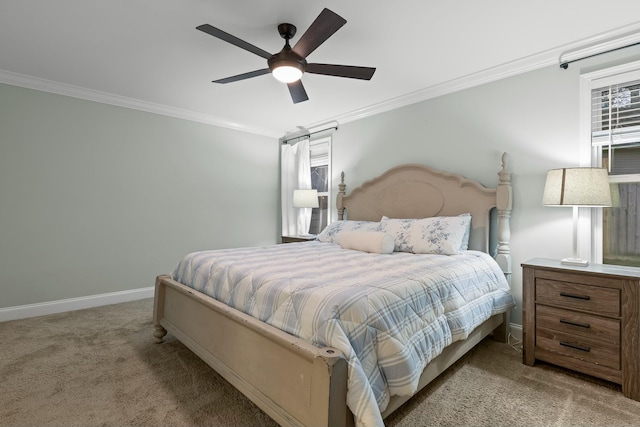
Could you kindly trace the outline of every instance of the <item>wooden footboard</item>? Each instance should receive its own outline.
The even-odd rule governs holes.
[[[160,343],[168,331],[177,338],[228,381],[282,426],[354,426],[353,415],[346,405],[347,377],[347,365],[341,351],[331,348],[318,348],[211,298],[173,280],[168,276],[157,276],[154,309],[155,337]],[[496,339],[504,340],[508,323],[508,313],[493,316],[473,331],[466,340],[457,342],[448,347],[426,367],[420,378],[420,390],[458,360],[484,338],[492,333]],[[387,417],[412,396],[393,396],[382,416]]]
[[[156,281],[154,313],[155,333],[156,341],[161,342],[167,330],[176,337],[240,391],[282,426],[353,426],[353,417],[346,406],[347,364],[340,351],[332,348],[318,348],[183,285],[166,276],[159,276]]]

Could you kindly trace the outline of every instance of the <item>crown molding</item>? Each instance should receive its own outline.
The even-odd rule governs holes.
[[[127,97],[58,82],[3,70],[0,70],[0,83],[66,96],[137,110],[212,125],[267,136],[277,137],[273,130],[263,129],[249,126],[216,118],[212,116],[184,109],[176,108]]]
[[[570,48],[560,54],[559,59],[559,63],[567,63],[575,61],[622,48],[639,43],[640,43],[640,23],[635,23],[618,29],[614,32],[603,33],[592,37],[582,42],[580,47],[576,47]]]
[[[487,69],[404,95],[377,103],[367,107],[332,117],[322,121],[333,120],[342,124],[354,121],[385,112],[463,90],[509,77],[524,73],[551,65],[557,64],[557,51],[555,56],[546,52]]]
[[[342,124],[354,121],[388,111],[459,91],[553,65],[559,66],[563,62],[601,53],[640,42],[640,21],[623,27],[551,49],[477,72],[404,95],[377,103],[367,107],[325,119],[323,121],[335,120]],[[306,127],[314,126],[313,123]]]
[[[441,96],[542,68],[605,52],[635,43],[640,42],[640,21],[632,24],[503,64],[486,69],[362,108],[315,122],[303,127],[312,128],[330,121],[336,121],[343,124]],[[189,110],[181,109],[81,87],[12,72],[0,69],[0,83],[32,89],[102,103],[213,125],[240,131],[278,138],[280,134],[271,129],[258,128],[226,120]]]

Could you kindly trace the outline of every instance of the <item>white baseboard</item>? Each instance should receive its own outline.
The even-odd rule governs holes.
[[[515,323],[510,323],[509,327],[509,331],[514,339],[519,340],[517,341],[522,341],[523,330],[522,329],[522,325],[514,324]]]
[[[89,308],[125,302],[154,297],[154,286],[150,287],[95,295],[26,305],[4,308],[0,308],[0,322],[52,314]]]

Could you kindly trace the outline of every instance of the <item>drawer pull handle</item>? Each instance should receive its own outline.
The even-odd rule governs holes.
[[[589,346],[582,346],[565,342],[561,341],[560,340],[560,345],[587,352],[591,351]]]
[[[586,328],[590,328],[590,324],[586,323],[581,323],[570,321],[571,320],[560,319],[559,322],[561,323],[579,327]]]
[[[583,300],[590,300],[590,296],[588,295],[579,295],[571,294],[564,292],[560,292],[560,296],[565,297]]]

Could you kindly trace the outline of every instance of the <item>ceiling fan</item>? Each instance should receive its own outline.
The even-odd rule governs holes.
[[[278,24],[278,31],[285,40],[285,44],[282,50],[276,54],[272,54],[221,30],[208,24],[199,25],[197,29],[250,52],[267,59],[268,68],[253,71],[213,81],[215,83],[224,84],[272,73],[275,78],[287,84],[294,104],[308,100],[308,96],[300,78],[304,72],[341,77],[370,80],[375,72],[376,68],[343,65],[308,63],[305,58],[311,53],[347,22],[346,20],[329,9],[325,8],[298,41],[292,49],[288,41],[296,34],[296,27],[288,23]]]

